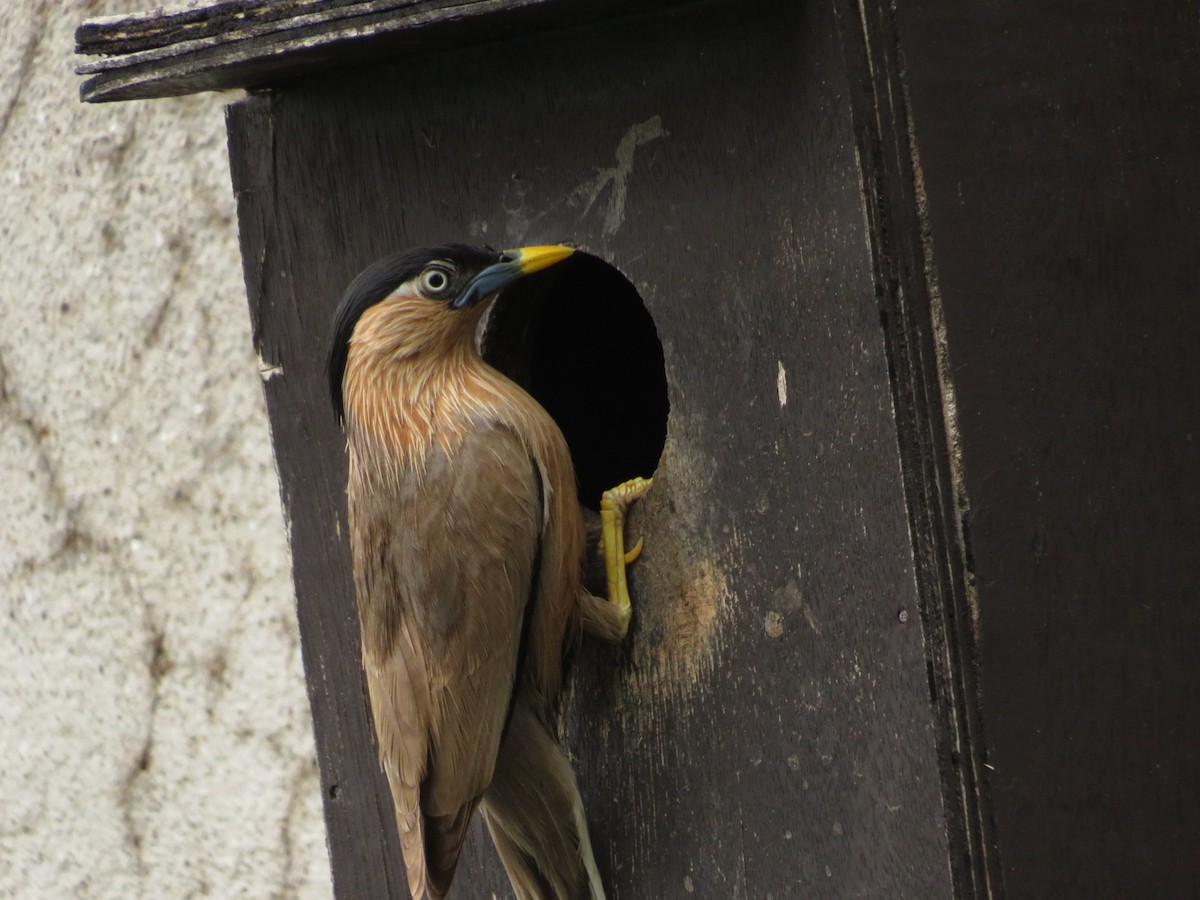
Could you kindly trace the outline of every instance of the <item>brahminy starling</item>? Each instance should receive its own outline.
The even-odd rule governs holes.
[[[586,529],[568,445],[553,419],[527,392],[483,360],[476,341],[480,322],[491,303],[513,282],[566,259],[573,250],[549,245],[506,251],[451,245],[411,250],[368,267],[349,285],[336,314],[327,365],[333,406],[345,432],[349,461],[347,508],[362,652],[381,764],[390,784],[411,893],[416,900],[443,898],[449,890],[472,815],[479,807],[519,900],[597,900],[604,896],[573,771],[558,740],[565,663],[583,630],[614,641],[626,635],[631,609],[624,571],[642,544],[625,553],[624,512],[650,485],[640,477],[605,493],[600,505],[609,599],[597,598],[584,587]]]

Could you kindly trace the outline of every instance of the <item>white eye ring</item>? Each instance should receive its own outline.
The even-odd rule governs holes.
[[[420,278],[421,287],[425,293],[436,296],[444,292],[449,288],[451,281],[449,273],[439,267],[430,267],[423,272]]]

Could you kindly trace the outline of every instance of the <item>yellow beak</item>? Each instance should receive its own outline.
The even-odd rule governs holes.
[[[466,308],[495,295],[513,281],[548,267],[566,258],[574,252],[572,248],[556,245],[543,245],[503,251],[499,256],[499,261],[478,273],[451,305],[456,309]]]
[[[512,257],[512,262],[519,267],[521,274],[530,274],[550,266],[573,254],[574,250],[569,247],[558,245],[541,245],[503,251],[502,257]]]

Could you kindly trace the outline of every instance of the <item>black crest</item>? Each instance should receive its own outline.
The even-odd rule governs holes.
[[[343,294],[333,321],[333,330],[326,361],[332,404],[339,423],[344,419],[342,384],[351,336],[358,321],[365,311],[386,298],[402,284],[416,277],[434,260],[445,260],[455,263],[461,275],[469,277],[498,260],[499,254],[490,248],[456,244],[411,249],[372,263],[355,277]]]

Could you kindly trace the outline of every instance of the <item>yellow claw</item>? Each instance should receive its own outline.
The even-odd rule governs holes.
[[[625,567],[639,557],[644,546],[644,540],[640,538],[635,546],[626,553],[624,546],[624,518],[626,510],[646,493],[651,485],[653,479],[635,478],[605,492],[602,497],[600,510],[602,530],[601,547],[604,553],[608,593],[608,599],[617,605],[625,620],[631,616],[631,602],[628,591]]]
[[[640,556],[642,551],[644,548],[644,538],[639,536],[639,538],[635,546],[624,554],[624,561],[626,565],[628,565],[635,561]]]

